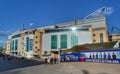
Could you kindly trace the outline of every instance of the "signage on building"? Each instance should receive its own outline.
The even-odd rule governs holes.
[[[32,50],[33,50],[33,39],[30,39],[29,42],[29,49]]]

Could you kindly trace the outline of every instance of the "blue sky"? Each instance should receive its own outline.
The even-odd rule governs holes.
[[[33,26],[38,27],[39,27],[51,25],[59,23],[71,21],[75,19],[77,17],[78,19],[82,19],[89,14],[100,8],[104,6],[108,6],[113,8],[114,12],[111,15],[107,16],[107,20],[109,31],[110,31],[112,26],[116,26],[119,27],[120,25],[120,0],[0,0],[0,43],[4,44],[3,43],[7,40],[7,35],[5,34],[10,34],[11,32],[19,30],[21,26],[21,24],[25,24],[28,29],[30,27],[28,27],[30,23],[34,23],[35,25]]]

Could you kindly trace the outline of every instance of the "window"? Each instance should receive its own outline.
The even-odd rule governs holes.
[[[72,34],[71,37],[71,47],[73,47],[73,46],[78,44],[78,36],[76,34]]]
[[[44,54],[47,54],[47,51],[44,51]]]
[[[34,52],[37,53],[37,51]]]
[[[93,42],[96,42],[96,40],[93,40]]]
[[[12,41],[10,41],[10,50],[12,50]]]
[[[39,42],[36,41],[35,43],[37,44]]]
[[[61,35],[60,39],[61,37],[60,44],[61,48],[67,48],[67,35],[65,33],[64,35]]]
[[[37,49],[38,52],[40,49]]]
[[[28,34],[28,32],[25,32],[25,34]]]
[[[29,37],[27,37],[26,40],[26,50],[28,53],[29,49]]]
[[[37,49],[37,45],[35,48]]]
[[[12,42],[12,50],[14,50],[14,39]]]
[[[57,49],[57,35],[52,35],[51,38],[51,49]]]
[[[38,38],[38,36],[35,37]]]
[[[32,32],[28,32],[31,34],[32,34]]]
[[[45,32],[46,33],[59,32],[68,31],[72,31],[71,28],[65,29],[60,28],[57,28],[53,29],[46,29]],[[75,30],[78,31],[88,31],[88,28],[84,28],[84,29],[79,28]]]
[[[93,34],[93,36],[96,36],[96,34]]]
[[[103,43],[103,33],[100,33],[100,43]]]
[[[33,31],[33,34],[35,34],[35,31]]]
[[[15,50],[18,50],[18,40],[15,40]]]

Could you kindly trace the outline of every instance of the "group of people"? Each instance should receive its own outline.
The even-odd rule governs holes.
[[[0,55],[0,60],[12,60],[13,58],[11,56],[7,55],[2,55],[1,57]]]
[[[51,57],[45,57],[45,62],[46,66],[48,64],[56,64],[57,62],[57,58],[56,57],[52,58],[54,57],[49,58]]]

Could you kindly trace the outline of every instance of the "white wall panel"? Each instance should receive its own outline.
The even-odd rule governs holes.
[[[89,43],[92,43],[92,38],[91,34],[92,36],[91,32],[85,31],[81,31],[73,32],[69,31],[67,32],[63,32],[49,33],[43,34],[43,36],[42,43],[43,41],[42,47],[43,51],[51,51],[51,35],[57,35],[57,43],[58,41],[57,45],[57,49],[52,49],[57,51],[60,47],[60,35],[65,34],[67,34],[67,48],[71,48],[71,35],[74,34],[78,35],[78,45]]]

